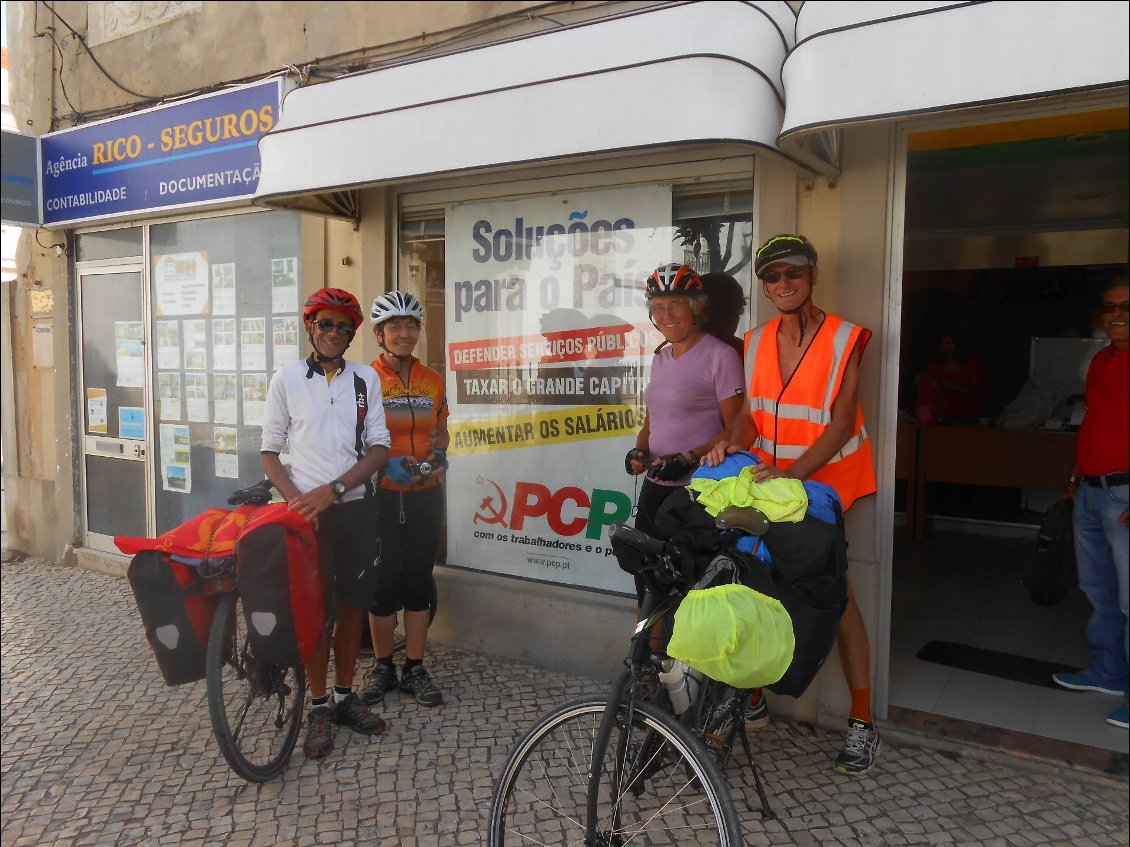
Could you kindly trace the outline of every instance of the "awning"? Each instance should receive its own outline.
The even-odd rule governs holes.
[[[1128,23],[1129,4],[1125,2],[967,2],[963,3],[883,2],[835,2],[809,0],[798,13],[796,44],[783,69],[787,106],[781,138],[782,149],[788,151],[805,144],[820,131],[852,123],[1127,85],[1130,54]]]
[[[795,18],[786,3],[704,2],[651,8],[460,52],[371,71],[292,91],[284,100],[278,125],[260,141],[261,171],[255,203],[352,217],[351,190],[394,180],[616,151],[705,142],[732,142],[774,149],[784,109],[780,69],[791,43]]]

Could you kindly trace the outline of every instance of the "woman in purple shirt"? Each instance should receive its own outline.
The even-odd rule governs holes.
[[[727,437],[742,407],[744,373],[737,351],[702,330],[707,299],[700,276],[687,265],[669,264],[658,267],[647,279],[646,294],[651,321],[665,338],[653,361],[650,380],[644,395],[646,414],[634,448],[625,457],[626,472],[633,475],[646,474],[637,504],[636,527],[652,536],[663,537],[653,522],[658,509],[671,494],[684,489],[701,459],[715,443]],[[643,587],[637,577],[637,601],[642,603]]]

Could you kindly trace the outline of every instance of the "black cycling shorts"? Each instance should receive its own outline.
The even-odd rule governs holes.
[[[380,551],[377,504],[375,498],[363,498],[333,505],[319,516],[317,533],[321,567],[326,587],[327,599],[336,598],[337,602],[364,608],[370,604],[377,579]]]
[[[380,511],[380,531],[382,551],[378,577],[370,611],[379,618],[392,615],[400,610],[423,611],[430,609],[432,597],[432,576],[444,515],[444,496],[442,486],[436,485],[421,490],[401,492],[379,489],[377,495]]]

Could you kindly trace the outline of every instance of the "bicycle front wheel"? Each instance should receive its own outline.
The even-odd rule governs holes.
[[[224,758],[236,773],[250,782],[265,782],[284,769],[295,746],[300,728],[305,692],[305,676],[302,666],[292,667],[258,661],[252,653],[242,603],[237,594],[231,593],[220,598],[212,623],[207,654],[207,697],[214,733]]]
[[[614,729],[603,750],[594,750],[607,699],[586,696],[566,704],[545,715],[514,749],[496,783],[490,812],[488,844],[492,847],[539,844],[660,845],[713,845],[740,847],[742,840],[738,815],[724,778],[699,742],[670,715],[647,703],[634,703],[630,723],[627,703],[621,706]],[[596,831],[592,842],[585,841],[590,773],[600,773]]]

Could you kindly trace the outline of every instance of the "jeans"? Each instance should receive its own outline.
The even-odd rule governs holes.
[[[1075,543],[1080,587],[1087,597],[1093,609],[1086,633],[1090,660],[1089,673],[1097,682],[1126,692],[1128,677],[1128,572],[1130,568],[1130,549],[1128,524],[1118,522],[1118,518],[1127,508],[1130,486],[1094,487],[1084,484],[1077,489],[1073,514]]]

